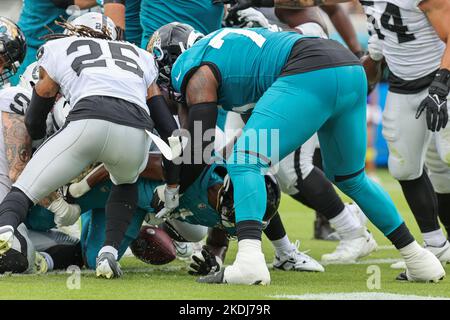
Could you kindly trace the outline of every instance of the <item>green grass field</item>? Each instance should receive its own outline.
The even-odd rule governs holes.
[[[374,227],[369,226],[381,248],[358,264],[350,265],[326,266],[326,273],[310,273],[271,271],[272,281],[271,286],[247,286],[203,285],[195,283],[195,278],[187,274],[186,264],[180,260],[165,266],[158,267],[147,265],[133,258],[125,258],[121,261],[125,276],[119,279],[111,280],[97,279],[92,271],[82,271],[79,289],[68,289],[67,285],[70,275],[65,273],[41,275],[12,275],[0,278],[0,299],[185,299],[268,299],[349,298],[367,297],[371,299],[393,297],[386,294],[400,294],[394,298],[415,298],[450,297],[450,279],[445,279],[437,284],[404,283],[394,280],[399,271],[390,269],[390,262],[400,257],[384,237]],[[312,211],[300,205],[288,197],[284,197],[281,206],[281,214],[291,240],[301,240],[301,251],[311,250],[307,253],[319,260],[322,254],[333,250],[337,242],[312,240],[314,215]],[[379,175],[386,190],[390,193],[410,228],[421,243],[420,234],[402,195],[398,184],[384,171],[380,171]],[[367,272],[369,267],[374,265],[380,268],[381,283],[378,289],[369,289],[367,283],[370,276]],[[272,263],[273,251],[269,242],[265,238],[264,246],[267,262]],[[226,263],[232,263],[236,252],[236,243],[232,243]],[[358,295],[341,295],[344,293],[358,293]],[[324,294],[336,294],[329,296],[321,296]]]

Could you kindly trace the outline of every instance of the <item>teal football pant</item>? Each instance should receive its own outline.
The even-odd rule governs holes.
[[[267,170],[269,166],[282,159],[307,141],[314,133],[318,132],[324,165],[324,170],[329,179],[341,190],[358,204],[372,222],[376,226],[386,235],[398,228],[403,222],[390,197],[382,188],[367,178],[364,170],[366,149],[366,106],[367,84],[364,68],[355,65],[323,69],[295,75],[279,77],[260,99],[253,110],[252,114],[234,148],[233,159],[228,159],[228,170],[233,183],[236,221],[251,220],[261,221],[266,207],[266,193],[264,179],[261,173]],[[266,128],[268,139],[257,133]],[[278,130],[278,136],[271,136],[270,130]],[[250,142],[256,137],[258,144]],[[263,142],[267,140],[266,147]]]

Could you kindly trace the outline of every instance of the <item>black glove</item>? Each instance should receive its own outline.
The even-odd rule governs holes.
[[[424,110],[426,110],[426,117],[428,129],[434,132],[446,127],[448,120],[447,99],[450,89],[450,70],[442,69],[437,72],[434,80],[431,84],[429,90],[429,94],[421,103],[416,114],[416,120],[420,117]]]
[[[198,276],[199,275],[206,275],[220,271],[221,265],[217,260],[216,256],[209,251],[205,245],[201,251],[202,257],[203,255],[204,260],[195,255],[191,256],[193,261],[190,265],[190,269],[188,272],[189,274]]]

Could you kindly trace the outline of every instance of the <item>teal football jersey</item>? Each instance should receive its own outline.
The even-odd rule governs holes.
[[[126,0],[126,21],[125,32],[126,40],[140,47],[142,36],[142,29],[141,25],[140,20],[141,0]]]
[[[218,4],[214,5],[211,0],[142,0],[141,9],[141,24],[143,28],[142,48],[146,47],[149,39],[155,31],[164,25],[174,22],[179,22],[188,24],[198,31],[207,34],[220,28],[222,19],[224,14],[224,4]]]
[[[27,41],[27,45],[36,48],[40,47],[45,41],[39,38],[50,33],[48,29],[44,27],[47,26],[53,31],[58,33],[64,30],[60,27],[55,25],[54,20],[60,20],[60,16],[67,20],[68,16],[65,9],[61,9],[56,7],[51,0],[24,0],[24,4],[22,10],[18,23],[25,36]]]
[[[229,28],[224,28],[209,35],[197,42],[194,46],[183,53],[177,60],[172,69],[172,83],[175,91],[182,93],[186,75],[192,70],[204,64],[212,64],[216,68],[221,79],[218,94],[218,104],[228,111],[243,113],[250,112],[254,105],[280,74],[286,62],[295,43],[304,36],[294,32],[273,32],[264,28],[239,29]]]
[[[219,165],[217,164],[212,164],[211,166],[207,167],[197,179],[183,194],[180,198],[180,204],[179,209],[181,216],[178,220],[187,222],[191,224],[201,225],[211,227],[218,227],[220,228],[225,227],[228,234],[233,235],[235,234],[235,229],[234,225],[223,226],[221,222],[221,215],[208,203],[208,188],[216,184],[223,184],[223,179],[215,172]]]

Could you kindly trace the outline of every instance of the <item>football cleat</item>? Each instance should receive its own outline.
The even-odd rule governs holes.
[[[450,262],[450,245],[449,241],[446,241],[444,245],[441,247],[435,247],[427,245],[424,246],[424,248],[434,254],[445,267],[446,262]]]
[[[274,269],[277,269],[287,271],[293,270],[294,271],[319,272],[325,272],[324,268],[321,264],[311,257],[304,253],[298,250],[300,243],[298,240],[292,246],[292,251],[287,255],[279,257],[280,256],[275,256],[273,264]]]
[[[428,250],[420,247],[415,241],[406,247],[401,249],[402,254],[405,260],[406,266],[407,267],[406,271],[398,276],[396,280],[405,280],[415,282],[437,282],[445,277],[445,271],[437,257]]]
[[[123,273],[122,272],[120,268],[120,265],[116,260],[113,254],[109,252],[102,252],[98,258],[97,256],[96,267],[96,276],[106,278],[106,279],[115,278],[121,277]]]
[[[35,255],[34,265],[34,269],[35,273],[39,274],[43,274],[48,272],[48,265],[47,261],[43,255],[38,252],[36,252]]]
[[[359,259],[368,255],[377,249],[377,244],[372,234],[364,227],[361,230],[360,236],[352,239],[344,239],[340,241],[337,247],[334,252],[327,254],[322,255],[322,263],[326,265],[327,264],[348,264],[355,263]]]
[[[12,247],[14,238],[14,229],[13,227],[9,225],[5,225],[5,226],[0,227],[0,255],[2,255],[6,253]]]
[[[448,263],[446,262],[450,262],[450,244],[447,240],[443,247],[435,247],[424,244],[424,248],[434,254],[439,260],[444,267]],[[405,261],[398,261],[400,262],[393,263],[390,267],[393,269],[406,269],[406,265]]]

